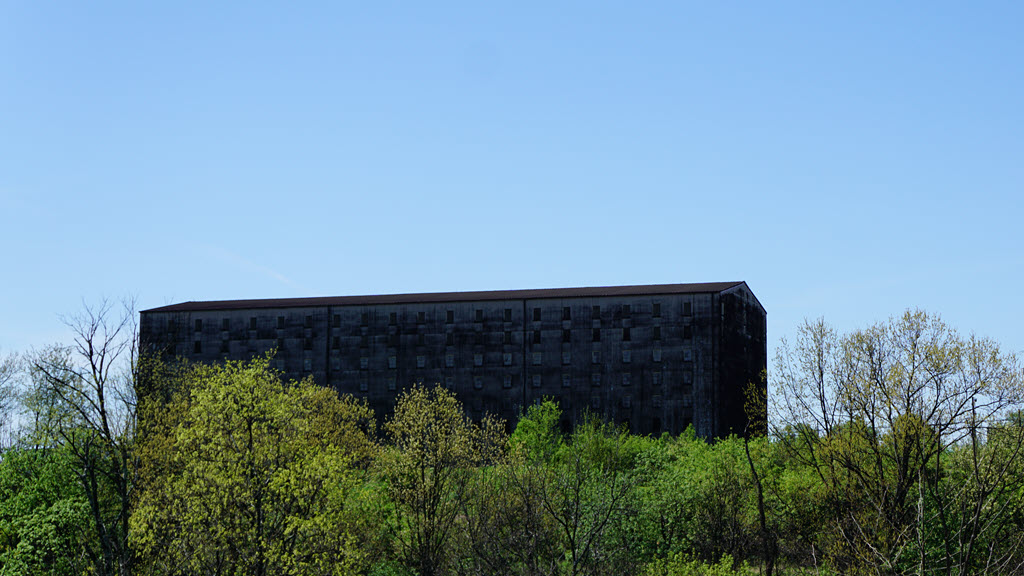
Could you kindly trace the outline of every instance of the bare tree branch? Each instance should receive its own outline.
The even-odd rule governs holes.
[[[95,306],[83,305],[82,312],[61,318],[74,334],[73,345],[50,347],[33,354],[28,362],[33,384],[26,397],[27,404],[35,416],[34,441],[43,445],[59,444],[67,447],[78,461],[78,477],[88,499],[102,557],[96,562],[95,571],[101,575],[126,575],[131,573],[132,555],[128,546],[128,522],[136,472],[131,450],[136,424],[136,405],[134,391],[138,361],[134,302],[126,299],[118,309],[107,299]]]

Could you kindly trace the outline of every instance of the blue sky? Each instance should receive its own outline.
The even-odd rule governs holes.
[[[5,249],[0,288],[0,352],[25,350],[68,338],[57,317],[103,297],[136,296],[140,309],[191,300],[746,280],[768,310],[771,348],[805,318],[824,317],[844,330],[863,326],[916,306],[938,313],[957,328],[996,338],[1009,350],[1024,352],[1021,208],[1024,185],[1024,7],[1018,3],[887,2],[411,3],[253,3],[3,2],[0,8],[0,240]]]

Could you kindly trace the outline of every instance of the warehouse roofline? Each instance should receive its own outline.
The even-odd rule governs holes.
[[[358,306],[392,304],[410,304],[456,302],[577,298],[586,297],[646,296],[695,293],[719,293],[747,283],[741,281],[726,282],[590,287],[462,292],[424,293],[351,296],[209,301],[191,301],[145,310],[141,312],[181,312],[273,308],[336,306]]]

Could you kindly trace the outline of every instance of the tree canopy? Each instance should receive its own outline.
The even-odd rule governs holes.
[[[132,519],[134,545],[155,572],[166,574],[346,574],[359,564],[362,556],[347,528],[346,500],[358,481],[352,469],[366,454],[371,441],[365,428],[372,419],[365,404],[340,399],[335,392],[315,385],[311,380],[287,383],[271,368],[265,356],[246,363],[230,362],[216,366],[194,366],[183,373],[170,402],[146,412],[151,418],[143,432],[138,453],[144,461],[142,494]]]

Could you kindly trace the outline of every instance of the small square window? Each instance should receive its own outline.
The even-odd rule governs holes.
[[[389,324],[393,325],[397,324],[397,313],[395,312],[390,312],[389,315]]]
[[[388,368],[391,369],[395,369],[397,366],[397,357],[393,355],[388,357]]]
[[[536,322],[540,322],[541,320],[541,308],[534,308],[533,311],[533,321]]]
[[[455,355],[451,353],[445,355],[445,363],[446,367],[454,367],[455,361]]]
[[[280,329],[284,329],[285,327],[285,317],[283,316],[278,316],[277,319],[277,328]]]
[[[195,341],[194,344],[194,348],[193,353],[198,354],[202,352],[202,345],[201,341]]]
[[[511,374],[505,374],[503,380],[503,387],[507,389],[507,388],[511,388],[513,384],[513,378]]]
[[[599,373],[592,373],[591,380],[592,387],[593,386],[600,386],[601,384],[601,374]]]
[[[452,310],[446,310],[446,323],[450,324],[454,323],[454,311]]]
[[[596,410],[600,409],[601,403],[601,397],[596,395],[591,397],[591,408],[595,410]]]
[[[222,320],[222,325],[221,327],[222,331],[228,331],[230,327],[230,323],[229,319],[226,318]]]
[[[479,367],[483,365],[483,354],[479,353],[475,353],[477,354],[474,354],[474,365]]]
[[[360,357],[360,369],[366,370],[369,366],[369,358],[365,356],[361,356],[363,357]]]
[[[203,323],[202,319],[196,319],[195,322],[195,332],[200,332],[202,331]]]
[[[624,395],[621,399],[621,404],[622,408],[627,409],[631,408],[631,395]]]
[[[571,374],[567,373],[563,373],[561,378],[562,386],[566,388],[571,387],[572,381]]]
[[[622,376],[622,386],[631,386],[632,382],[631,381],[631,374],[629,373],[623,373]]]
[[[692,384],[693,377],[693,373],[689,370],[685,370],[682,375],[682,380],[684,384]]]
[[[662,360],[662,349],[660,348],[654,348],[652,351],[652,358],[654,362],[661,362]]]
[[[692,360],[693,356],[692,351],[693,350],[688,348],[683,350],[683,360],[687,362],[693,361]]]
[[[629,349],[625,349],[623,350],[622,351],[622,362],[625,363],[631,363],[631,350]]]
[[[365,327],[368,326],[369,320],[369,313],[367,312],[362,312],[360,318],[361,326]]]
[[[505,322],[511,322],[512,320],[512,309],[510,308],[505,308],[503,314],[503,318]]]
[[[652,405],[655,408],[661,408],[662,406],[662,396],[660,395],[654,395],[651,397]]]
[[[659,326],[654,326],[652,330],[652,336],[654,340],[661,340],[662,336],[661,335],[661,327]]]
[[[657,302],[655,302],[654,304],[653,302],[652,312],[652,316],[656,318],[661,317],[661,304]]]
[[[513,356],[512,353],[503,353],[503,365],[508,366],[512,365]]]
[[[692,313],[692,306],[690,302],[685,302],[683,305],[683,314],[687,316],[691,315]]]
[[[567,343],[571,342],[571,330],[567,329],[563,329],[562,332],[562,341],[563,343]]]
[[[445,379],[445,387],[450,390],[455,388],[454,387],[454,377],[450,376],[446,376]]]
[[[304,319],[304,327],[307,328],[312,328],[313,324],[313,316],[309,315],[306,315]]]
[[[567,306],[563,307],[562,314],[562,320],[565,321],[571,320],[571,308]]]
[[[231,334],[227,331],[225,331],[221,333],[221,336],[222,340],[226,341],[229,339],[230,335]]]
[[[653,372],[652,375],[652,381],[653,385],[661,385],[662,381],[662,373],[660,372]]]
[[[425,323],[425,313],[424,311],[420,311],[418,312],[417,313],[417,322],[421,324]]]
[[[312,359],[310,358],[305,358],[303,362],[303,370],[308,372],[312,370]]]
[[[600,362],[600,351],[596,350],[592,350],[592,363],[595,364],[599,364]]]
[[[541,331],[539,330],[534,330],[533,333],[533,343],[536,344],[540,344],[541,342]]]
[[[255,317],[250,317],[249,328],[251,330],[256,330],[257,328],[257,318]]]
[[[340,359],[336,357],[331,359],[333,360],[331,362],[332,370],[336,371],[340,370],[341,364]]]
[[[481,309],[476,309],[475,312],[475,321],[479,323],[479,322],[483,322],[484,317],[483,310]]]
[[[474,389],[475,389],[479,390],[483,388],[483,380],[481,376],[474,376],[473,385]]]
[[[595,328],[592,332],[592,341],[595,342],[600,342],[601,340],[601,329],[599,328]]]
[[[541,387],[542,385],[542,379],[541,375],[537,374],[533,374],[535,375],[532,375],[532,387],[537,388]]]
[[[454,334],[450,332],[446,334],[446,345],[449,346],[453,346],[454,344]]]
[[[395,391],[397,387],[396,377],[392,376],[391,376],[387,378],[387,387],[389,391]]]
[[[361,392],[367,392],[369,388],[368,380],[364,379],[360,381],[359,388]]]
[[[424,368],[425,366],[426,360],[424,355],[418,355],[416,358],[416,362],[417,368]]]
[[[622,329],[622,340],[625,341],[630,341],[631,339],[631,333],[630,328],[626,327]]]
[[[563,352],[562,353],[562,363],[563,365],[567,365],[571,364],[571,352],[567,351]]]

